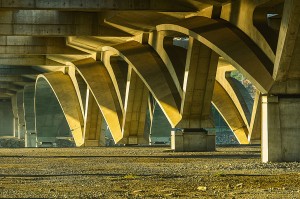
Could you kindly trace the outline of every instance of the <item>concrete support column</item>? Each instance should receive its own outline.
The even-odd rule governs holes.
[[[0,102],[0,136],[14,136],[14,118],[12,110],[11,100],[9,99],[1,99]]]
[[[203,151],[205,150],[210,151],[215,149],[215,142],[205,142],[211,135],[214,139],[215,131],[211,113],[211,103],[212,99],[219,56],[209,48],[203,44],[191,37],[190,36],[188,46],[184,76],[183,87],[183,95],[180,112],[182,115],[182,119],[176,127],[182,129],[186,129],[186,133],[182,135],[188,137],[187,141],[183,142],[183,151],[194,151],[198,149],[198,151]],[[204,128],[209,133],[204,134],[197,129]],[[198,139],[204,138],[204,141],[192,142],[193,138]],[[194,143],[198,143],[198,147],[193,145],[188,142]],[[172,144],[178,147],[176,142]]]
[[[12,107],[13,115],[14,119],[13,117],[13,122],[14,124],[13,123],[14,131],[13,129],[14,135],[14,137],[18,137],[18,113],[17,104],[16,95],[15,95],[11,97]]]
[[[286,95],[282,96],[262,96],[262,162],[271,162],[294,161],[300,161],[300,121],[300,98]]]
[[[26,86],[24,89],[24,95],[23,97],[24,103],[25,123],[25,147],[36,147],[37,135],[36,137],[35,121],[34,104],[35,86],[33,85],[29,85],[31,86]]]
[[[125,103],[125,115],[123,123],[123,139],[121,143],[128,144],[149,144],[149,139],[144,135],[145,131],[145,128],[147,109],[149,92],[146,86],[133,69],[129,66],[128,72],[127,83]]]
[[[13,136],[17,138],[18,136],[18,119],[19,118],[15,117],[13,119],[13,129],[14,127],[13,132],[14,133]]]
[[[23,91],[19,91],[18,93],[17,91],[16,99],[17,103],[18,115],[18,138],[20,139],[24,139],[25,137],[25,119],[24,115],[23,98]]]
[[[85,141],[84,142],[84,146],[90,147],[105,146],[106,142],[105,141],[105,134],[106,126],[107,126],[100,110],[94,98],[89,89],[87,90],[86,99],[85,113],[84,120],[84,137]]]

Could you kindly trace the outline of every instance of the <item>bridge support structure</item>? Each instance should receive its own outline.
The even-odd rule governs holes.
[[[36,147],[36,143],[37,139],[35,127],[35,117],[34,106],[35,86],[33,85],[29,85],[25,87],[23,93],[23,103],[25,122],[25,147]]]
[[[300,155],[299,157],[300,149],[300,122],[299,124],[300,117],[299,113],[300,107],[300,97],[294,98],[290,96],[282,96],[262,96],[262,161],[265,162],[300,161]]]

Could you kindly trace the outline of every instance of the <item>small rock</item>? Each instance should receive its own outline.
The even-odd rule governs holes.
[[[207,189],[207,187],[205,186],[199,186],[197,189],[197,190],[202,191],[206,191]]]
[[[143,190],[137,190],[133,191],[133,193],[137,193],[144,192]]]
[[[237,188],[242,188],[243,187],[243,183],[240,183],[235,186]]]
[[[230,189],[232,187],[228,184],[227,183],[226,189]]]

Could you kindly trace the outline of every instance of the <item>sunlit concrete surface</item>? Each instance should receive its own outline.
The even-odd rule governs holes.
[[[211,104],[220,113],[240,144],[261,144],[262,162],[300,161],[299,119],[300,87],[300,30],[300,0],[138,0],[132,1],[70,0],[19,0],[11,1],[1,0],[0,5],[0,134],[11,135],[21,140],[25,139],[27,147],[57,146],[56,142],[60,136],[74,141],[77,147],[97,147],[106,145],[106,141],[118,145],[152,145],[151,135],[170,137],[170,128],[195,129],[203,128],[210,133],[214,133],[216,128],[211,109]],[[239,80],[230,75],[236,70],[244,77]],[[252,85],[253,91],[246,90],[248,85]],[[4,101],[11,104],[3,105]]]

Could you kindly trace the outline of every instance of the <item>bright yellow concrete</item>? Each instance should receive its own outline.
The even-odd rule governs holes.
[[[59,103],[65,115],[67,121],[72,133],[76,146],[81,146],[84,144],[83,133],[83,117],[80,106],[78,98],[72,82],[69,76],[60,72],[55,72],[37,76],[36,85],[39,83],[39,79],[45,79],[51,87],[56,96]]]

